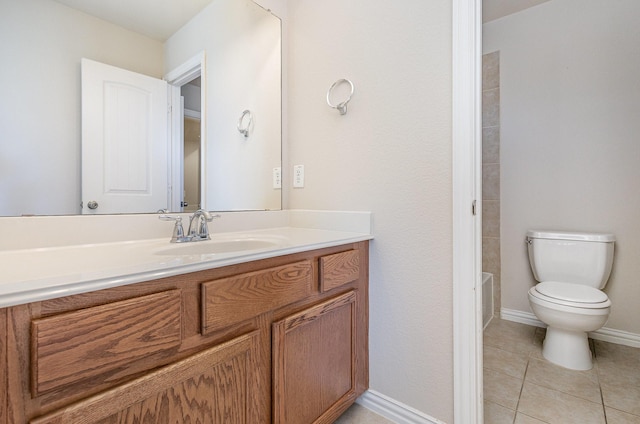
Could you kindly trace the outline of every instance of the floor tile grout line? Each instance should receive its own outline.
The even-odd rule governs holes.
[[[514,424],[518,414],[518,408],[519,408],[523,390],[529,366],[530,359],[530,352],[527,358],[527,363],[525,367],[525,371],[523,375],[522,383],[518,397],[518,400],[516,404],[514,419]]]
[[[548,424],[548,421],[544,421],[540,418],[532,416],[531,415],[519,412],[518,409],[520,405],[520,401],[522,397],[522,392],[523,392],[527,374],[529,370],[529,366],[530,362],[532,359],[536,360],[536,358],[532,358],[531,353],[534,351],[532,350],[529,354],[527,358],[527,363],[523,380],[523,382],[518,399],[518,401],[516,407],[516,413],[514,417],[514,424],[516,420],[519,413],[523,415],[544,423]],[[530,383],[533,384],[535,383]]]
[[[531,384],[566,395],[570,396],[574,398],[589,402],[598,405],[602,405],[604,408],[604,402],[603,395],[598,372],[598,368],[595,368],[594,372],[595,380],[595,387],[598,392],[598,399],[600,400],[600,404],[590,396],[583,395],[573,392],[564,390],[558,387],[551,383],[538,381],[534,382],[528,382]],[[556,364],[554,364],[543,358],[530,357],[530,360],[537,362],[551,364],[552,366]],[[579,372],[584,372],[582,371],[576,371]]]
[[[597,353],[595,343],[593,345],[593,365],[595,368],[595,372],[597,380],[603,411],[604,421],[605,419],[605,424],[609,423],[608,422],[605,404],[604,397],[602,389],[600,374],[600,368],[598,364],[597,357]]]

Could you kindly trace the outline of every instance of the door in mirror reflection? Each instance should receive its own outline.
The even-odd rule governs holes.
[[[154,212],[168,207],[168,170],[167,153],[168,149],[167,124],[167,85],[164,81],[90,60],[82,59],[82,214],[127,213]]]

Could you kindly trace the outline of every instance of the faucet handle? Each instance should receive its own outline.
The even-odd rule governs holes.
[[[198,229],[198,236],[202,239],[210,239],[210,237],[207,223],[210,221],[205,218],[200,221],[200,225]]]
[[[209,212],[203,209],[198,209],[194,214],[194,216],[201,215],[207,222],[211,222],[214,218],[218,218],[222,215],[218,214],[212,214]]]
[[[160,215],[159,218],[160,220],[169,221],[175,221],[175,224],[171,240],[169,241],[172,243],[177,243],[189,241],[189,237],[185,237],[184,233],[184,229],[182,223],[182,217],[178,216],[164,215]]]
[[[219,214],[212,214],[207,212],[207,214],[205,215],[203,215],[206,221],[206,222],[210,222],[214,219],[219,218],[222,216]]]
[[[165,221],[173,221],[180,222],[182,221],[182,217],[178,215],[172,215],[162,214],[158,216],[159,219]]]
[[[221,216],[218,214],[212,214],[207,211],[200,209],[194,214],[194,218],[199,218],[195,225],[198,225],[196,235],[198,240],[209,240],[210,238],[208,226],[208,222],[211,222],[214,218],[218,218]],[[190,224],[190,232],[194,232],[195,230],[194,226]]]

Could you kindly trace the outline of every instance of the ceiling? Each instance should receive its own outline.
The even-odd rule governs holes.
[[[551,0],[483,0],[483,23],[495,20],[500,18],[523,10]]]
[[[123,27],[163,42],[167,39],[209,4],[213,0],[73,0],[54,0],[58,2]],[[532,7],[550,0],[483,0],[483,23],[495,20],[507,15]]]
[[[143,34],[157,40],[164,42],[213,0],[55,0],[60,3],[133,31]]]

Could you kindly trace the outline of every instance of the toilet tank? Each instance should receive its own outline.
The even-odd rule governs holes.
[[[615,237],[611,234],[541,231],[531,230],[527,232],[526,238],[530,263],[535,279],[540,282],[545,281],[556,281],[587,285],[599,289],[604,288],[608,280],[611,270],[613,261]]]

